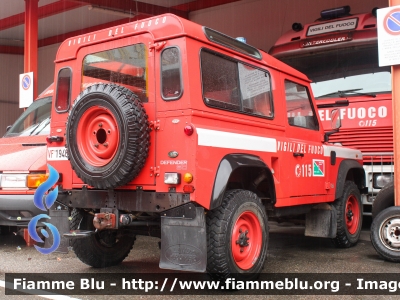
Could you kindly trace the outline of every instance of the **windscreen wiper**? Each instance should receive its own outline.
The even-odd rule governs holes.
[[[30,135],[34,134],[32,133],[35,132],[39,127],[39,126],[43,124],[46,120],[50,119],[50,117],[48,117],[44,119],[35,126],[33,130],[28,134]]]
[[[326,94],[316,97],[315,98],[317,99],[329,96],[337,95],[340,97],[344,97],[349,95],[358,95],[369,96],[375,98],[376,96],[376,94],[372,93],[360,93],[356,92],[362,90],[362,88],[357,88],[359,89],[355,89],[341,90],[343,91],[339,90],[338,91]]]
[[[43,128],[40,128],[36,134],[37,136],[45,127],[46,129],[46,127],[50,122],[51,120],[49,116],[47,120],[47,122],[41,127]]]

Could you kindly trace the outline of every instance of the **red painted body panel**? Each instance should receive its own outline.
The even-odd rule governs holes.
[[[244,154],[258,157],[268,168],[272,169],[276,193],[276,207],[326,202],[334,201],[337,176],[340,162],[348,157],[361,163],[361,152],[338,147],[337,163],[332,167],[329,162],[331,145],[323,143],[324,132],[322,126],[313,130],[296,127],[289,125],[286,104],[285,79],[309,89],[309,80],[305,75],[261,51],[261,60],[207,39],[202,26],[169,14],[159,16],[110,28],[66,40],[59,48],[56,59],[55,75],[57,80],[58,72],[63,68],[72,68],[71,104],[85,87],[81,82],[89,82],[77,74],[83,74],[83,60],[89,54],[141,43],[149,47],[146,60],[147,98],[143,104],[150,121],[158,125],[152,127],[150,134],[150,142],[149,156],[139,175],[128,184],[117,189],[136,189],[166,193],[170,191],[171,185],[164,183],[164,174],[168,172],[184,173],[189,172],[193,175],[194,192],[190,194],[190,199],[209,209],[218,169],[225,155]],[[274,108],[274,115],[270,118],[216,108],[205,104],[202,89],[201,65],[199,55],[204,48],[263,71],[271,77],[271,92]],[[161,96],[161,52],[171,46],[178,46],[180,54],[183,92],[179,99],[165,101]],[[53,160],[52,164],[63,176],[62,189],[80,189],[84,185],[72,170],[68,160]],[[68,117],[68,112],[59,113],[52,110],[51,134],[64,136]],[[184,182],[172,186],[175,193],[183,193]],[[190,124],[195,131],[191,136],[185,135],[184,128]],[[64,147],[65,141],[58,143],[53,143],[48,147]],[[169,153],[175,151],[179,155],[175,158],[170,158]],[[312,94],[308,94],[314,107],[315,103]],[[299,152],[300,156],[295,156],[293,152]],[[129,85],[123,85],[134,91]],[[321,170],[313,171],[314,167]]]
[[[0,138],[0,171],[31,171],[46,170],[46,136],[37,136],[11,137]],[[36,144],[42,144],[39,146]]]

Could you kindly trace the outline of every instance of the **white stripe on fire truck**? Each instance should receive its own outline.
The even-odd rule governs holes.
[[[361,159],[362,159],[362,152],[358,150],[349,148],[345,148],[337,146],[328,146],[324,145],[324,156],[330,156],[331,151],[335,151],[336,152],[336,156],[342,158]]]
[[[205,129],[201,128],[197,128],[198,138],[198,146],[207,146],[214,147],[235,149],[244,150],[249,150],[267,152],[277,152],[276,144],[276,139],[235,133],[220,131]]]

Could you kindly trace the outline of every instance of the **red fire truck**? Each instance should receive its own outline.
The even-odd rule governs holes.
[[[268,217],[278,219],[305,216],[306,235],[330,238],[340,247],[349,247],[356,244],[360,234],[362,219],[361,191],[365,182],[361,151],[331,144],[321,125],[307,77],[264,52],[216,31],[170,14],[166,14],[67,39],[59,48],[55,62],[56,95],[51,118],[51,134],[48,140],[48,161],[60,174],[58,203],[71,209],[70,233],[63,235],[70,238],[74,251],[80,260],[93,267],[105,267],[121,263],[133,247],[136,235],[151,235],[161,238],[160,268],[188,271],[207,271],[218,279],[233,276],[250,279],[263,270],[268,242]],[[338,127],[338,111],[331,113],[334,128]]]
[[[53,91],[53,84],[43,92],[39,96],[21,115],[14,124],[8,127],[5,135],[0,140],[0,225],[5,233],[7,228],[17,227],[24,228],[24,237],[29,246],[32,241],[29,237],[26,228],[31,218],[42,212],[33,204],[33,195],[39,185],[47,179],[46,152],[47,147],[46,137],[50,132],[50,116]]]
[[[376,24],[376,8],[370,13],[351,15],[349,6],[336,8],[321,11],[321,18],[312,23],[305,25],[294,23],[291,30],[278,39],[274,46],[270,49],[269,53],[282,61],[306,74],[313,81],[311,84],[323,126],[329,131],[330,113],[333,107],[339,107],[342,123],[342,129],[330,137],[330,141],[336,143],[360,149],[363,153],[366,180],[365,184],[369,189],[362,194],[364,209],[364,215],[371,215],[371,207],[377,193],[389,182],[393,180],[393,138],[391,102],[392,98],[391,89],[391,67],[378,67],[377,29]]]

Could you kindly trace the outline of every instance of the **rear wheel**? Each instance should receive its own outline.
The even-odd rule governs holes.
[[[382,211],[375,217],[371,226],[371,240],[372,244],[377,252],[385,259],[389,261],[396,262],[400,262],[400,206],[393,206]]]
[[[136,239],[134,235],[129,235],[117,230],[101,230],[90,236],[90,237],[78,239],[71,239],[71,245],[76,255],[84,263],[96,268],[103,268],[119,264],[126,258],[133,246],[135,239]],[[94,229],[92,223],[93,217],[82,210],[76,209],[72,210],[71,218],[70,229],[92,230]]]
[[[361,233],[362,223],[362,208],[360,192],[354,182],[350,181],[346,181],[344,187],[343,193],[341,197],[335,201],[334,205],[336,209],[337,213],[337,233],[336,238],[332,240],[336,246],[343,248],[347,248],[355,245],[358,241]]]
[[[149,129],[146,113],[138,97],[126,88],[113,84],[97,84],[89,87],[81,93],[75,101],[68,118],[66,137],[68,154],[72,167],[85,184],[101,189],[111,189],[126,184],[137,176],[143,167],[148,154],[149,144]]]
[[[211,277],[218,279],[224,279],[230,277],[241,279],[251,279],[256,278],[263,269],[267,253],[268,237],[268,229],[267,216],[265,210],[259,198],[253,192],[242,190],[231,190],[225,196],[222,205],[207,214],[207,233],[208,247],[207,270]]]

